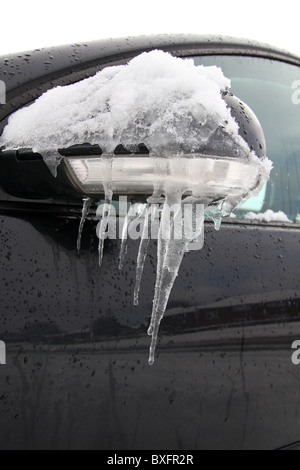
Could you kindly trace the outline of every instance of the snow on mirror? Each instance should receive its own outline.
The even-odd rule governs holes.
[[[0,140],[5,149],[31,148],[42,156],[54,176],[63,157],[59,150],[78,144],[88,143],[99,145],[102,156],[66,160],[85,193],[77,247],[78,251],[84,222],[93,201],[93,192],[105,194],[101,222],[98,228],[99,244],[99,264],[102,262],[104,241],[110,217],[113,197],[122,193],[127,176],[130,186],[149,196],[144,204],[134,204],[129,211],[124,224],[119,264],[122,268],[126,252],[127,232],[135,218],[143,218],[143,228],[137,262],[134,304],[138,304],[138,296],[149,240],[146,234],[151,223],[158,221],[157,273],[152,314],[148,334],[152,336],[149,363],[153,365],[160,322],[164,315],[169,297],[184,255],[191,243],[204,237],[204,218],[211,218],[219,230],[222,217],[228,215],[240,204],[259,193],[269,178],[272,164],[266,155],[263,133],[254,114],[245,104],[230,94],[230,82],[218,67],[196,66],[193,60],[183,60],[158,50],[136,56],[126,65],[108,67],[93,76],[75,84],[49,90],[31,105],[18,111],[11,116]],[[119,144],[130,150],[126,160],[118,158],[113,152]],[[137,160],[136,149],[142,142],[150,153]],[[122,187],[116,174],[124,178]],[[258,138],[253,129],[258,129]]]

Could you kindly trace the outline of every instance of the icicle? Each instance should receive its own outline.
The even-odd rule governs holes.
[[[183,204],[181,204],[181,194],[176,193],[168,195],[162,211],[158,241],[157,258],[157,273],[153,306],[151,321],[148,333],[152,337],[150,349],[149,360],[151,366],[154,362],[155,353],[160,323],[164,315],[172,288],[176,279],[183,257],[188,245],[191,241],[199,236],[203,229],[204,223],[204,206],[202,206],[202,211],[200,219],[198,222],[197,233],[193,229],[193,221],[189,221],[188,231],[184,225],[184,219]],[[179,208],[174,213],[173,218],[169,219],[169,207]],[[170,220],[170,228],[167,227]],[[177,231],[180,230],[181,234]]]
[[[98,248],[99,262],[99,266],[103,265],[102,264],[103,258],[104,243],[108,221],[110,216],[111,208],[112,197],[112,193],[113,192],[109,191],[105,194],[105,202],[103,205],[102,219],[101,220],[99,232],[99,243]]]
[[[81,246],[81,242],[84,224],[86,220],[86,218],[90,210],[91,205],[93,201],[91,198],[85,198],[83,199],[83,203],[82,214],[81,219],[79,227],[77,242],[77,251],[78,255],[80,254]]]
[[[212,206],[208,207],[205,211],[205,217],[212,220],[214,222],[214,226],[217,231],[219,231],[220,230],[223,216],[222,209],[222,204],[224,203],[221,203],[217,206]]]
[[[161,286],[161,280],[163,268],[164,258],[166,251],[166,240],[163,239],[161,233],[161,224],[159,234],[157,250],[157,266],[156,275],[155,292],[154,296],[152,313],[150,325],[147,332],[149,336],[152,336],[154,327],[153,326],[155,317],[155,313],[157,309],[157,305],[159,301],[159,298]]]
[[[121,270],[123,267],[124,261],[127,253],[128,239],[128,230],[129,226],[133,221],[141,216],[145,209],[145,204],[137,203],[133,203],[130,207],[128,212],[125,218],[122,233],[122,238],[119,259],[119,269]]]
[[[58,151],[52,149],[46,150],[44,149],[41,153],[44,161],[55,178],[57,177],[57,169],[63,157],[62,156]]]
[[[98,248],[99,262],[99,266],[102,266],[103,257],[104,243],[108,221],[110,216],[112,199],[113,195],[113,191],[111,189],[111,180],[112,160],[112,156],[102,156],[103,160],[103,170],[102,183],[104,188],[105,194],[105,201],[103,205],[103,209],[99,232],[99,243]]]
[[[119,257],[119,269],[122,270],[124,262],[125,257],[127,253],[127,244],[128,242],[127,237],[128,227],[130,222],[129,219],[129,213],[132,208],[133,207],[131,207],[125,218],[122,232],[122,236],[120,252]]]
[[[149,357],[149,364],[153,366],[154,360],[159,328],[162,319],[164,315],[169,297],[176,278],[185,252],[188,245],[199,233],[184,233],[183,226],[184,220],[181,202],[181,194],[174,193],[166,196],[166,201],[162,210],[159,234],[158,243],[157,268],[157,274],[152,314],[151,321],[148,333],[152,338]],[[173,218],[169,218],[169,207],[176,207]],[[203,228],[204,220],[203,210],[202,214],[200,232]],[[178,234],[178,228],[181,229],[181,234]]]
[[[151,227],[154,222],[159,209],[156,205],[152,206],[149,203],[145,212],[145,218],[143,230],[141,238],[137,260],[136,275],[136,280],[134,292],[134,304],[136,307],[139,303],[139,293],[141,281],[142,276],[147,255],[148,248],[150,239],[149,228],[149,222],[151,219]]]
[[[221,227],[222,220],[222,216],[221,213],[218,213],[214,215],[212,219],[213,219],[215,230],[219,231]]]
[[[153,365],[160,323],[163,317],[171,290],[173,285],[182,259],[183,253],[177,258],[178,252],[174,254],[173,259],[170,259],[170,249],[173,248],[176,242],[172,238],[172,234],[171,234],[176,216],[174,217],[172,222],[169,218],[169,208],[173,205],[170,196],[167,196],[162,211],[158,241],[157,262],[157,274],[152,314],[150,326],[148,331],[148,335],[152,336],[149,359],[149,364]],[[175,264],[175,269],[171,272],[169,264],[172,260]],[[182,201],[180,196],[175,199],[177,204]],[[167,226],[168,222],[171,226]]]
[[[152,315],[150,325],[148,331],[148,336],[153,336],[154,330],[154,325],[156,314],[157,309],[159,308],[160,302],[162,283],[162,278],[164,270],[167,254],[168,247],[170,246],[171,239],[167,240],[170,238],[174,223],[174,217],[173,222],[168,219],[169,215],[169,208],[171,207],[170,198],[168,195],[165,200],[161,214],[161,218],[158,237],[157,256],[157,270],[155,287],[155,291],[153,303]],[[170,221],[170,226],[168,227],[167,225]],[[181,201],[179,198],[176,202]],[[153,348],[155,353],[155,347]],[[158,327],[157,332],[158,334]],[[155,342],[156,345],[156,339]]]

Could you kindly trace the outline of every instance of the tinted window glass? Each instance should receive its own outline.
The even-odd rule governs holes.
[[[248,104],[254,111],[261,123],[266,137],[268,157],[274,162],[274,167],[270,181],[259,197],[248,201],[236,214],[241,218],[245,218],[251,210],[257,214],[272,210],[274,212],[282,211],[293,222],[300,222],[300,169],[300,106],[297,102],[300,97],[300,92],[293,88],[293,84],[300,79],[300,67],[273,60],[260,58],[229,56],[194,57],[196,65],[216,65],[222,68],[225,75],[231,79],[233,93]]]

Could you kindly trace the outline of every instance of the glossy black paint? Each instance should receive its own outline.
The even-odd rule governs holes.
[[[2,191],[0,209],[0,339],[7,343],[7,366],[0,366],[0,449],[7,449],[209,449],[273,449],[299,440],[299,414],[300,370],[291,361],[293,339],[300,339],[300,299],[299,266],[300,231],[298,225],[262,224],[227,221],[217,233],[211,224],[206,224],[205,245],[202,250],[186,254],[170,298],[165,318],[162,323],[157,358],[153,368],[147,364],[150,339],[147,335],[155,282],[156,244],[152,241],[141,288],[140,306],[132,305],[138,243],[130,242],[123,272],[118,271],[119,241],[108,241],[105,246],[103,266],[99,269],[97,263],[96,221],[88,220],[84,230],[81,256],[77,256],[76,245],[81,206],[79,202],[70,204],[50,200],[41,202],[12,198]],[[109,41],[105,59],[131,53],[141,47],[139,39],[121,43]],[[209,48],[212,42],[193,39],[167,43],[173,50]],[[231,53],[252,53],[268,55],[268,49],[248,44],[230,44]],[[80,46],[86,53],[73,65],[98,61],[95,46]],[[58,60],[65,55],[59,50],[56,65],[45,72],[62,76],[72,64]],[[17,103],[28,98],[27,84],[17,82],[11,86]],[[28,87],[35,87],[41,61],[32,67],[28,57]],[[218,51],[228,52],[229,42],[219,40]],[[154,39],[148,48],[159,47],[159,39]],[[2,116],[13,108],[11,98]],[[299,60],[281,55],[280,60]],[[41,71],[41,93],[45,74]],[[282,53],[270,51],[270,56]]]
[[[9,365],[0,367],[1,387],[1,448],[48,448],[153,449],[238,448],[274,448],[298,438],[298,422],[297,417],[299,384],[297,368],[291,362],[291,344],[299,332],[299,280],[296,262],[299,250],[299,230],[279,227],[263,227],[225,224],[217,234],[211,225],[207,225],[205,246],[202,251],[187,254],[171,296],[167,313],[162,325],[158,359],[153,367],[147,365],[149,339],[146,334],[153,294],[155,275],[155,246],[153,242],[143,281],[139,307],[133,307],[132,300],[137,244],[131,242],[124,271],[120,274],[117,264],[119,242],[108,242],[105,248],[104,264],[100,273],[97,267],[97,255],[94,222],[86,225],[81,258],[76,256],[76,236],[78,224],[76,220],[29,216],[25,218],[1,216],[1,253],[1,338],[6,338]]]

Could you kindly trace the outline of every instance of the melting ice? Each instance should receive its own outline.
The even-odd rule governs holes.
[[[157,176],[153,185],[153,196],[148,198],[147,205],[132,206],[125,221],[119,263],[121,268],[126,254],[128,228],[136,217],[142,217],[144,221],[143,235],[158,215],[159,224],[157,259],[157,272],[151,321],[148,333],[152,336],[149,363],[153,365],[160,322],[164,315],[169,297],[184,255],[190,243],[203,235],[204,217],[211,218],[218,230],[223,216],[229,214],[238,204],[259,191],[268,179],[272,164],[267,158],[258,158],[239,134],[239,127],[222,97],[222,91],[230,89],[230,82],[218,67],[195,66],[193,60],[183,60],[161,51],[153,51],[136,56],[129,64],[106,68],[95,75],[75,84],[50,90],[29,106],[18,111],[11,116],[0,139],[0,145],[7,149],[30,148],[42,155],[50,170],[55,174],[62,157],[58,150],[78,144],[86,143],[99,145],[102,150],[104,161],[102,179],[99,183],[105,195],[99,231],[99,265],[102,261],[104,241],[110,216],[111,203],[114,195],[111,181],[114,155],[114,149],[120,144],[134,152],[140,143],[146,145],[150,153],[150,157],[167,159],[166,172]],[[134,293],[134,303],[138,305],[138,297],[149,239],[142,235],[137,259],[136,282]],[[79,252],[83,225],[91,206],[91,199],[85,198],[79,230],[77,248]],[[199,172],[199,155],[206,155]],[[153,210],[151,204],[162,204],[162,208]],[[182,229],[180,237],[175,236],[177,226]],[[226,160],[226,155],[231,155],[235,149],[234,159]],[[221,156],[217,158],[216,148],[222,148]],[[188,216],[185,211],[188,204],[192,208]],[[222,182],[226,179],[231,183],[226,186]]]
[[[83,203],[82,214],[81,219],[79,227],[77,242],[77,251],[78,255],[80,254],[81,246],[81,241],[83,230],[84,224],[89,213],[93,200],[92,198],[85,198],[83,199]]]

